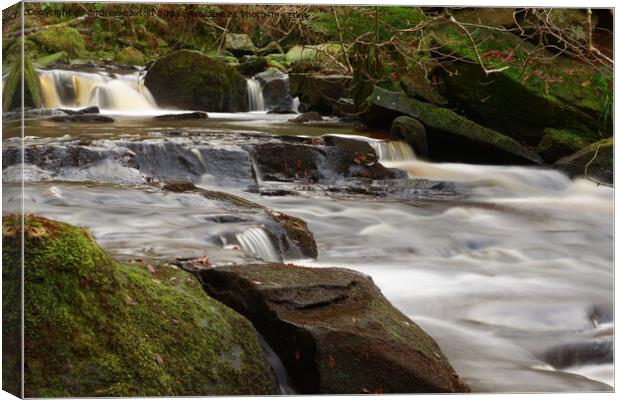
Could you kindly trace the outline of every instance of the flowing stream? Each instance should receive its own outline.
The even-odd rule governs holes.
[[[360,131],[348,125],[329,122],[294,127],[282,117],[247,113],[200,121],[172,122],[164,127],[148,119],[126,119],[107,126],[82,124],[79,129],[37,120],[27,121],[26,132],[31,143],[49,144],[84,138],[109,139],[100,151],[118,148],[120,138],[158,138],[170,129],[222,132],[223,143],[196,145],[197,161],[192,167],[199,176],[198,187],[230,193],[306,221],[317,242],[320,256],[315,260],[286,258],[267,230],[262,216],[246,216],[193,194],[157,192],[105,182],[111,175],[67,175],[52,180],[34,174],[25,185],[25,211],[88,227],[97,241],[118,259],[136,256],[165,260],[175,257],[208,255],[216,264],[239,263],[250,260],[283,261],[318,267],[331,266],[351,268],[370,275],[390,301],[434,337],[454,367],[474,391],[503,392],[608,391],[613,384],[613,190],[585,180],[570,180],[560,172],[537,168],[433,163],[418,159],[405,143],[384,140],[380,132]],[[250,161],[239,161],[234,142],[236,135],[265,133],[311,136],[344,135],[369,142],[384,165],[405,171],[411,181],[421,178],[453,183],[461,196],[446,194],[436,200],[418,197],[379,197],[351,194],[335,194],[306,187],[252,180]],[[40,74],[46,105],[76,107],[95,104],[112,115],[136,108],[146,115],[157,110],[138,73],[107,78],[97,74],[52,70]],[[19,198],[19,186],[4,167],[3,213],[15,212]],[[179,155],[164,145],[151,163],[171,168],[169,162]],[[247,187],[253,186],[295,188],[293,195],[267,195]],[[257,90],[248,80],[248,93],[256,110],[261,107]],[[10,125],[2,143],[11,143],[12,129]],[[79,181],[105,176],[98,184]]]

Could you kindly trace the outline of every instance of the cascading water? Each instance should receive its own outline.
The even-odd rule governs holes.
[[[265,261],[274,262],[281,262],[282,258],[278,250],[276,250],[266,231],[261,228],[254,227],[236,235],[236,237],[242,249],[259,257]]]
[[[400,141],[371,141],[370,144],[373,148],[380,161],[400,161],[415,160],[416,158],[414,151],[407,143]]]
[[[249,110],[252,111],[264,111],[265,107],[264,100],[260,83],[255,78],[251,78],[246,81],[247,85],[247,90]]]
[[[118,111],[148,111],[157,110],[157,105],[148,89],[144,85],[139,73],[120,74],[103,72],[81,72],[61,70],[37,70],[42,93],[42,100],[44,108],[80,108],[90,106],[97,106],[102,109]]]

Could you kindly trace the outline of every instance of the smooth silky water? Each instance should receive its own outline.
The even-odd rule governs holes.
[[[390,301],[434,337],[459,374],[475,391],[496,392],[608,390],[613,381],[613,189],[584,180],[570,180],[559,172],[534,168],[432,163],[417,159],[409,147],[401,142],[386,142],[381,132],[365,131],[331,121],[304,126],[285,122],[290,117],[259,112],[236,114],[212,114],[208,120],[159,122],[150,117],[170,110],[101,110],[117,119],[113,124],[56,124],[37,117],[26,120],[26,135],[42,143],[88,138],[152,137],[176,130],[291,134],[313,136],[328,134],[353,136],[369,142],[386,165],[406,171],[410,177],[455,182],[469,193],[468,202],[457,200],[427,201],[384,199],[361,196],[329,196],[319,191],[299,191],[297,196],[265,196],[246,191],[242,184],[225,185],[206,174],[200,187],[234,194],[281,212],[304,219],[313,233],[319,248],[318,260],[284,260],[315,267],[334,266],[351,268],[370,275]],[[258,221],[212,224],[209,217],[229,212],[195,194],[172,193],[101,183],[50,181],[25,183],[25,211],[88,227],[101,245],[118,259],[141,257],[163,262],[175,257],[197,257],[207,254],[217,265],[259,260],[276,261],[282,258]],[[18,183],[5,183],[3,201],[4,214],[12,212],[20,191]],[[4,134],[5,141],[19,134],[18,124],[10,120]],[[138,82],[125,85],[139,94],[143,90]],[[105,82],[110,91],[121,86],[117,83]]]

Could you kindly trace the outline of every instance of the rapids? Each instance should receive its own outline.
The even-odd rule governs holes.
[[[82,124],[79,129],[34,118],[25,122],[28,144],[58,144],[77,139],[106,139],[98,151],[111,154],[109,167],[74,170],[51,176],[28,167],[23,198],[25,211],[87,227],[106,250],[119,259],[141,256],[164,262],[175,257],[208,255],[215,264],[284,260],[315,267],[334,266],[351,268],[370,275],[390,301],[434,337],[454,367],[473,391],[494,392],[608,391],[613,384],[613,190],[582,179],[571,180],[559,172],[541,168],[432,163],[418,158],[403,142],[386,141],[382,132],[366,131],[331,121],[306,125],[287,124],[285,116],[250,113],[213,115],[206,121],[157,122],[144,116],[159,112],[137,73],[107,78],[100,74],[51,70],[40,74],[47,106],[76,108],[97,103],[105,114],[137,114],[106,126]],[[330,191],[301,184],[266,182],[257,175],[253,181],[251,160],[242,159],[235,138],[265,133],[305,136],[344,135],[368,141],[384,165],[406,171],[410,185],[422,178],[446,183],[441,196],[421,197],[412,192],[396,197]],[[261,215],[247,215],[190,194],[151,191],[138,184],[145,169],[155,178],[164,168],[174,172],[176,178],[189,176],[178,164],[180,151],[196,160],[191,167],[198,186],[235,195],[306,221],[318,244],[319,257],[315,260],[288,258],[268,234]],[[226,138],[224,143],[201,143],[185,149],[168,142],[156,151],[142,152],[137,144],[130,148],[142,155],[143,171],[119,169],[115,159],[121,142],[127,138],[157,139],[175,131],[216,132]],[[3,166],[4,185],[3,208],[5,214],[19,210],[21,170]],[[12,144],[19,134],[18,126],[9,124],[2,144]],[[248,80],[248,93],[255,101],[253,108],[261,108],[255,88]],[[395,188],[402,183],[393,181],[384,184]],[[265,195],[278,192],[292,195]]]

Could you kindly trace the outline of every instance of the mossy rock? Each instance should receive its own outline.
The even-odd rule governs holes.
[[[435,341],[412,321],[390,304],[370,278],[357,272],[340,268],[306,268],[290,264],[256,264],[206,269],[197,272],[207,292],[249,318],[279,355],[296,387],[302,394],[420,393],[443,392],[465,392],[470,389],[462,383]]]
[[[160,107],[218,112],[242,112],[248,110],[248,103],[245,78],[233,67],[213,58],[207,56],[200,52],[191,50],[178,50],[158,59],[150,68],[145,79],[145,84],[152,94]]]
[[[561,130],[550,128],[544,130],[544,134],[542,139],[538,146],[537,151],[546,162],[554,162],[560,158],[572,154],[585,147],[589,144],[589,141],[585,139],[583,133],[566,130]]]
[[[30,35],[30,39],[39,45],[48,53],[54,53],[62,51],[66,52],[68,56],[74,58],[79,56],[85,51],[85,41],[81,34],[75,29],[71,27],[53,26]]]
[[[517,10],[513,8],[474,7],[470,8],[453,9],[449,11],[459,22],[501,28],[510,28],[515,25],[514,15]]]
[[[256,48],[249,35],[245,34],[235,33],[226,33],[225,39],[224,48],[232,53],[236,56],[248,55],[256,53]]]
[[[327,115],[331,115],[333,111],[333,107],[337,100],[343,97],[348,97],[352,82],[352,77],[347,75],[326,75],[311,73],[289,73],[290,94],[293,98],[298,96],[300,101],[309,105],[310,110],[319,112]]]
[[[139,50],[131,46],[129,46],[120,51],[117,56],[116,59],[117,62],[123,65],[136,65],[141,66],[145,64],[146,58],[144,54]]]
[[[262,352],[257,335],[251,324],[237,313],[208,297],[194,277],[185,272],[165,267],[154,269],[137,264],[125,265],[114,262],[93,240],[86,230],[73,226],[34,216],[27,216],[24,230],[25,362],[25,396],[31,397],[158,396],[186,396],[264,394],[274,394],[274,378]],[[3,241],[8,246],[3,253],[3,275],[12,274],[20,267],[18,216],[3,217]]]
[[[448,109],[439,107],[408,97],[405,93],[392,91],[376,87],[369,99],[368,111],[362,116],[366,123],[373,125],[389,125],[394,118],[403,115],[413,117],[422,122],[427,133],[429,153],[431,159],[442,161],[463,162],[472,162],[488,164],[518,164],[541,163],[540,157],[511,138],[498,132],[480,125]]]
[[[245,76],[253,76],[261,72],[266,70],[268,68],[269,64],[268,60],[264,57],[257,57],[243,63],[237,65],[236,68],[239,73]]]
[[[613,184],[614,178],[613,142],[613,138],[607,138],[591,144],[579,151],[569,156],[564,157],[558,160],[555,165],[566,172],[572,177],[584,176],[595,181],[604,183]]]
[[[469,118],[533,145],[539,142],[545,128],[569,129],[591,134],[610,128],[601,124],[602,116],[609,107],[611,91],[601,83],[605,81],[606,75],[583,63],[563,55],[555,55],[540,50],[534,45],[511,33],[494,29],[478,28],[468,30],[478,44],[478,51],[487,69],[500,71],[488,74],[482,69],[470,40],[463,30],[455,24],[445,20],[433,23],[432,30],[436,42],[446,52],[461,59],[446,67],[443,77],[447,85],[449,99],[467,111]]]
[[[41,67],[46,67],[52,64],[57,63],[68,63],[68,59],[66,51],[62,51],[56,53],[40,57],[35,60],[33,63]]]
[[[394,119],[390,129],[390,134],[398,139],[402,140],[409,144],[413,149],[416,155],[424,157],[428,156],[428,144],[426,132],[423,124],[417,119],[407,116],[401,116]]]
[[[331,69],[342,70],[342,66],[346,64],[341,44],[331,43],[322,43],[324,44],[310,45],[296,45],[290,48],[286,54],[286,61],[291,64],[302,62],[313,62],[320,63],[321,67],[327,69]]]
[[[10,67],[9,72],[3,90],[3,111],[16,110],[21,110],[21,94],[22,70],[21,57],[15,59]],[[39,108],[41,105],[41,90],[39,80],[36,72],[29,57],[25,56],[23,60],[24,94],[24,107]]]

